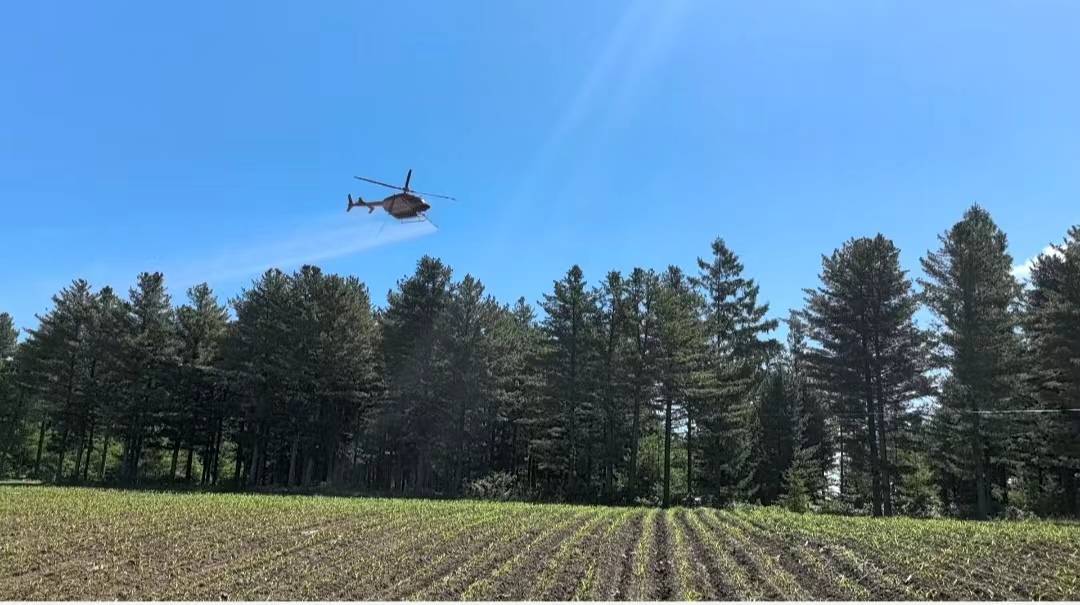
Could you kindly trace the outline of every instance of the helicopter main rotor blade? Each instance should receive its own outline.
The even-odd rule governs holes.
[[[456,201],[456,198],[449,196],[437,194],[427,193],[422,192],[413,190],[409,190],[413,193],[423,196],[445,199]]]
[[[364,177],[354,176],[354,178],[371,183],[386,187],[397,190],[405,190],[402,187],[389,184],[376,180]]]
[[[412,169],[408,170],[403,190],[405,191],[409,191],[409,184],[411,180],[411,177]]]

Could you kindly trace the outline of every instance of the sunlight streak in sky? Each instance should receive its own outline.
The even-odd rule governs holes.
[[[638,0],[629,4],[612,29],[606,41],[574,94],[552,127],[549,135],[539,147],[525,170],[509,206],[516,209],[521,205],[533,205],[536,201],[529,196],[567,138],[588,119],[593,119],[600,108],[616,108],[624,112],[632,105],[644,73],[658,65],[677,27],[683,3],[651,3]]]

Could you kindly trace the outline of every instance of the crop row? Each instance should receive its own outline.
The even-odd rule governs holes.
[[[66,488],[0,487],[0,599],[158,599],[359,600],[363,599],[582,600],[812,599],[817,600],[918,599],[1059,599],[1080,596],[1080,525],[1056,523],[985,523],[795,515],[778,509],[651,509],[411,500],[127,492]]]

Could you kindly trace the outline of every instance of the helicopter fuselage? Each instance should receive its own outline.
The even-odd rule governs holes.
[[[420,197],[411,193],[399,193],[387,197],[382,200],[381,205],[386,212],[397,219],[404,219],[415,218],[430,209],[431,206]]]

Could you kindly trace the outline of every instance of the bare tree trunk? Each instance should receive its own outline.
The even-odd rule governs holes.
[[[180,447],[180,440],[174,440],[171,456],[171,461],[169,475],[169,480],[171,481],[175,480],[178,463],[178,459]]]
[[[287,485],[290,486],[297,484],[298,463],[299,445],[300,437],[298,431],[294,436],[290,454],[290,461],[287,481]]]
[[[185,473],[184,479],[185,483],[190,483],[192,478],[194,444],[189,444],[186,452]]]
[[[664,508],[668,508],[670,504],[670,454],[671,442],[672,420],[672,403],[670,398],[666,398],[665,404],[664,445],[664,476],[662,506]]]
[[[688,498],[692,498],[693,494],[693,458],[692,437],[693,421],[688,410],[686,442],[687,458],[687,469],[686,473],[687,487],[687,494]]]
[[[223,431],[222,420],[218,418],[216,437],[210,482],[211,485],[216,485],[219,479],[219,474],[220,454],[223,443]]]
[[[863,401],[867,424],[867,438],[870,454],[872,485],[872,500],[873,516],[882,516],[883,510],[881,462],[879,451],[877,416],[873,395],[872,370],[869,360],[865,360],[863,364],[864,397]],[[864,355],[869,353],[865,336],[862,341]]]
[[[34,478],[40,478],[40,468],[47,425],[47,419],[43,419],[41,423],[34,467]]]
[[[55,470],[53,482],[58,483],[62,480],[63,468],[67,445],[67,442],[69,434],[69,430],[65,428],[62,434],[58,460]]]
[[[88,443],[85,455],[85,458],[82,471],[82,482],[88,482],[89,478],[89,470],[93,449],[93,445],[95,429],[95,422],[90,422],[89,431]]]
[[[105,471],[110,439],[111,436],[109,431],[107,431],[103,443],[99,467],[99,479],[104,482],[105,478]]]
[[[76,456],[74,468],[71,477],[72,480],[77,482],[79,479],[80,473],[82,466],[82,461],[85,445],[85,435],[81,430],[76,451]]]
[[[628,486],[630,493],[636,496],[637,491],[638,458],[639,452],[641,404],[641,397],[640,393],[635,393],[634,398],[631,438],[631,448],[630,463],[628,481]]]
[[[305,466],[303,476],[303,485],[306,487],[311,485],[314,471],[314,466],[315,460],[313,455],[307,454],[305,462]]]
[[[261,431],[257,430],[254,435],[254,441],[250,461],[248,481],[248,485],[252,487],[257,487],[259,478],[259,469],[261,462]]]
[[[989,518],[989,503],[985,461],[986,455],[986,449],[982,439],[980,420],[977,406],[973,421],[974,431],[975,453],[976,513],[976,519],[985,520]]]

